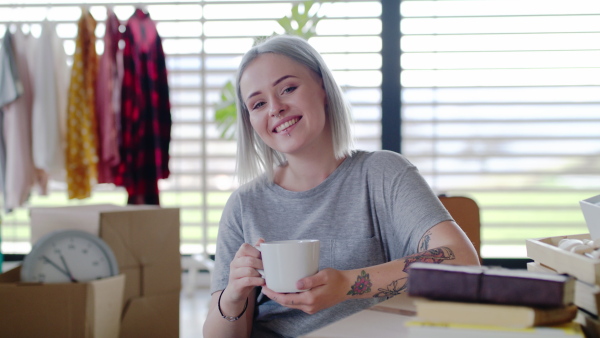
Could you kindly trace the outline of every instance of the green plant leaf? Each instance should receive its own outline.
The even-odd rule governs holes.
[[[290,34],[294,31],[291,24],[291,19],[288,17],[284,17],[277,20],[278,24],[283,28],[286,33]]]
[[[214,118],[217,125],[217,128],[220,132],[220,137],[226,139],[233,139],[235,136],[235,125],[237,117],[235,87],[232,81],[228,81],[222,89],[221,92],[221,101],[216,108]]]

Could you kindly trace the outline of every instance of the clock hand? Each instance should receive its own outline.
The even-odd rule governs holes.
[[[65,268],[69,278],[70,278],[71,282],[77,282],[77,281],[73,276],[62,254],[59,254],[62,262]]]
[[[70,278],[72,278],[71,277],[68,272],[64,270],[59,266],[47,257],[46,256],[42,256],[43,259],[54,267],[59,271],[65,275],[66,276]]]

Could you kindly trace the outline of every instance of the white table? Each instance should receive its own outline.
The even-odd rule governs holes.
[[[379,338],[404,337],[408,334],[404,323],[410,320],[414,317],[414,305],[411,299],[403,295],[383,302],[370,309],[364,310],[303,336],[305,338],[356,338],[375,337]]]

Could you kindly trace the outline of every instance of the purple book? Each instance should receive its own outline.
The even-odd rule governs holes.
[[[469,266],[423,263],[415,263],[410,266],[408,285],[408,295],[415,297],[421,297],[438,300],[519,305],[541,307],[555,307],[572,304],[574,299],[575,278],[567,275],[553,274],[492,267]]]

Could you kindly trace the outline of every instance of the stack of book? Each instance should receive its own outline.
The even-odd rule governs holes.
[[[577,316],[575,321],[581,324],[587,338],[600,338],[600,321],[599,317],[600,301],[600,284],[593,284],[580,279],[576,279],[575,286],[575,296],[574,303],[579,309]],[[556,274],[556,271],[538,262],[531,262],[526,264],[529,271]]]
[[[541,273],[529,271],[473,266],[461,266],[415,263],[411,267],[408,285],[408,294],[415,299],[416,319],[407,323],[410,338],[439,336],[448,337],[507,337],[584,337],[580,325],[574,322],[578,309],[573,303],[575,295],[575,279],[567,275]]]
[[[574,249],[581,246],[577,245],[568,251],[565,242],[577,242],[588,243],[582,247],[588,247],[592,238],[591,232],[585,234],[570,235],[531,239],[526,240],[527,256],[534,261],[527,264],[528,271],[555,274],[568,274],[576,279],[575,288],[575,298],[574,303],[578,306],[579,311],[575,321],[581,324],[587,338],[600,338],[600,321],[599,317],[600,303],[600,259],[584,251],[578,252]]]

